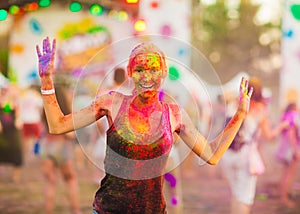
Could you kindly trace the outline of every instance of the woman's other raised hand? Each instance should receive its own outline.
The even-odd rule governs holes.
[[[253,88],[251,87],[249,90],[248,84],[248,80],[244,77],[243,76],[240,85],[240,92],[239,103],[238,110],[243,112],[248,113],[250,105],[250,100],[253,92]]]

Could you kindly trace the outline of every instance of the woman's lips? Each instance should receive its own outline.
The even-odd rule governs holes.
[[[140,87],[147,89],[153,88],[155,84],[148,85],[142,84],[140,84]]]

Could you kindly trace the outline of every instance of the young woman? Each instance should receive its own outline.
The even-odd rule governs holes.
[[[297,120],[299,116],[297,104],[295,103],[288,104],[282,117],[282,121],[287,121],[289,125],[281,133],[281,140],[278,148],[276,154],[276,156],[282,165],[282,174],[280,184],[280,198],[282,203],[286,206],[292,208],[296,206],[295,202],[290,199],[289,194],[294,180],[298,165],[299,161],[299,143],[300,141],[298,132],[299,128],[299,124],[297,124]]]
[[[39,72],[41,80],[41,90],[50,133],[59,134],[75,130],[87,126],[106,115],[110,127],[107,131],[107,148],[105,160],[105,177],[101,180],[101,185],[95,196],[93,207],[93,213],[151,213],[155,214],[166,213],[165,201],[162,193],[164,168],[176,134],[200,157],[208,163],[214,165],[218,162],[231,143],[246,115],[248,110],[252,89],[248,90],[247,80],[243,78],[240,85],[240,96],[239,105],[236,113],[225,128],[223,133],[211,142],[207,141],[198,131],[182,108],[175,104],[167,104],[159,100],[159,90],[163,80],[166,76],[168,70],[163,52],[152,43],[141,43],[134,48],[129,57],[127,72],[132,79],[135,87],[131,95],[126,95],[116,92],[111,92],[98,97],[88,106],[79,111],[64,115],[61,111],[56,98],[52,79],[54,72],[55,40],[51,43],[47,37],[43,42],[42,53],[37,45],[37,52],[39,63]]]
[[[22,125],[22,121],[20,117],[20,100],[18,95],[19,91],[18,87],[12,83],[8,83],[7,85],[0,87],[0,164],[5,163],[12,164],[13,168],[12,180],[16,183],[20,183],[22,178],[21,176],[22,172],[22,168],[24,164],[21,133]]]

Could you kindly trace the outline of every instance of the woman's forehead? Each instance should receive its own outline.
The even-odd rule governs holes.
[[[145,54],[140,54],[135,57],[133,61],[135,62],[133,63],[140,64],[154,64],[159,63],[160,65],[161,59],[161,58],[159,54],[155,53],[149,53]]]

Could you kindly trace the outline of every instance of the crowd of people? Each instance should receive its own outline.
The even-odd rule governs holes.
[[[72,91],[69,86],[56,84],[54,80],[55,40],[51,43],[46,37],[41,48],[37,45],[41,91],[31,88],[21,89],[13,82],[1,86],[0,137],[0,164],[13,164],[12,182],[19,183],[22,175],[22,165],[29,164],[37,155],[41,164],[41,172],[45,179],[44,191],[45,213],[52,214],[55,206],[55,192],[60,172],[64,179],[71,212],[75,214],[80,213],[80,192],[76,164],[76,149],[79,143],[74,132],[93,123],[97,123],[98,139],[91,138],[95,160],[101,162],[104,171],[98,168],[92,174],[98,176],[99,188],[95,191],[94,200],[91,204],[91,212],[95,214],[108,213],[183,213],[183,200],[181,179],[193,176],[192,162],[199,158],[211,165],[219,165],[217,169],[221,170],[228,183],[232,197],[230,208],[232,213],[249,214],[255,198],[258,174],[250,173],[248,155],[253,144],[259,149],[266,142],[278,142],[278,148],[274,156],[282,167],[279,183],[280,200],[284,206],[292,208],[297,205],[289,196],[297,171],[299,159],[299,111],[296,103],[289,103],[282,115],[281,120],[274,126],[270,124],[271,113],[262,93],[263,85],[258,77],[243,78],[240,85],[240,96],[234,99],[234,113],[226,111],[227,99],[222,106],[222,94],[217,97],[218,107],[212,114],[221,115],[229,120],[218,120],[212,128],[214,139],[207,139],[197,130],[197,125],[183,107],[162,97],[160,87],[168,71],[164,53],[152,43],[142,43],[136,46],[129,55],[129,61],[126,69],[117,69],[114,84],[107,93],[101,93],[87,106],[77,111],[72,111]],[[185,144],[191,149],[191,153],[182,167],[178,163],[179,147],[177,141]],[[134,88],[131,95],[126,95],[119,92],[118,87],[126,80],[125,73],[133,80]],[[242,139],[238,146],[232,143],[241,134]],[[84,161],[81,156],[78,166]],[[220,117],[210,117],[215,120]]]

